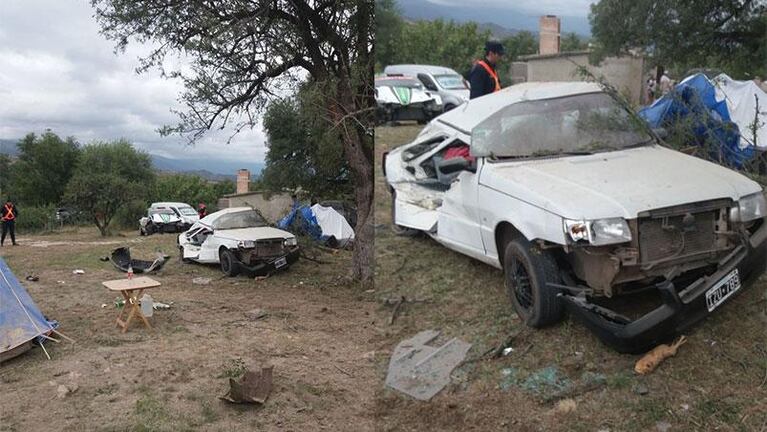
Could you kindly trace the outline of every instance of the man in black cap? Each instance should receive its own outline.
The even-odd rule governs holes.
[[[15,221],[18,214],[18,210],[9,197],[4,204],[0,208],[0,220],[2,224],[2,232],[0,238],[0,246],[2,246],[6,238],[6,234],[10,234],[11,239],[13,246],[17,245],[15,237]]]
[[[485,57],[481,60],[476,61],[469,73],[470,91],[470,100],[496,91],[501,89],[500,81],[495,68],[498,61],[505,52],[503,45],[499,41],[486,41],[485,48]]]

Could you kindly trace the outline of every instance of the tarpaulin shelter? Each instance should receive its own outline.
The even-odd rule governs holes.
[[[314,204],[311,209],[321,229],[324,236],[334,236],[338,242],[340,247],[354,239],[354,230],[345,218],[337,211],[332,207],[325,207],[318,204]]]
[[[717,98],[725,101],[728,111],[733,122],[738,125],[741,135],[740,147],[752,145],[763,151],[767,149],[767,94],[752,80],[744,81],[734,80],[725,74],[720,74],[712,80],[716,88]],[[756,126],[756,136],[755,138],[752,128]]]
[[[0,361],[7,359],[21,353],[23,348],[36,339],[45,338],[59,325],[54,321],[49,321],[39,309],[29,294],[12,272],[4,260],[0,257]]]
[[[692,144],[706,147],[712,158],[736,167],[740,167],[754,156],[754,146],[741,145],[740,132],[737,124],[732,119],[727,103],[721,95],[717,99],[717,91],[713,83],[703,74],[695,74],[686,78],[678,84],[668,93],[651,105],[640,110],[638,115],[646,120],[652,128],[665,128],[673,130],[676,123],[688,122],[693,135]]]
[[[310,207],[307,206],[293,207],[288,214],[277,222],[277,228],[289,231],[295,233],[304,233],[309,236],[318,241],[324,241],[321,228]]]

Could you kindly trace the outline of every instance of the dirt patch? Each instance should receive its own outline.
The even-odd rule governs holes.
[[[391,198],[382,177],[381,153],[412,140],[421,127],[404,126],[376,128],[376,291],[379,313],[388,318],[394,309],[391,300],[403,296],[416,302],[402,302],[393,325],[375,340],[383,352],[376,356],[378,378],[385,378],[389,353],[399,341],[426,329],[438,329],[447,337],[458,337],[473,344],[466,363],[453,374],[452,384],[428,403],[415,401],[391,390],[381,389],[376,393],[376,421],[383,431],[413,430],[610,431],[639,430],[767,430],[767,338],[764,329],[767,322],[767,281],[764,277],[690,331],[687,344],[649,376],[638,376],[632,372],[638,356],[618,354],[603,345],[581,325],[568,319],[558,325],[538,331],[526,330],[516,317],[505,292],[500,271],[445,248],[430,239],[396,237],[391,230]],[[479,360],[480,356],[516,332],[512,345],[515,351],[494,360]]]
[[[156,235],[140,239],[133,232],[103,240],[93,228],[65,234],[22,237],[19,246],[0,248],[0,252],[20,279],[32,272],[40,277],[39,282],[23,282],[45,315],[61,322],[61,330],[78,342],[46,345],[53,359],[49,362],[37,348],[0,366],[0,431],[50,430],[55,425],[56,430],[141,430],[145,431],[220,430],[338,430],[347,431],[373,430],[374,389],[379,383],[372,360],[364,355],[377,347],[370,341],[377,323],[372,295],[346,282],[351,252],[322,255],[323,266],[303,259],[284,272],[259,281],[244,277],[224,278],[218,268],[179,262],[173,235]],[[154,311],[152,333],[136,325],[123,335],[115,326],[114,295],[101,286],[101,281],[126,277],[98,258],[109,254],[114,245],[129,243],[135,256],[152,256],[157,249],[175,257],[154,277],[164,285],[150,292],[156,301],[173,304],[171,309]],[[228,378],[244,367],[255,368],[268,364],[274,365],[274,388],[265,406],[234,406],[217,398],[228,391]],[[257,307],[269,314],[255,321],[245,315]],[[208,285],[192,284],[195,277],[212,278]],[[71,274],[74,268],[85,270],[85,275]],[[68,391],[59,396],[59,385]]]

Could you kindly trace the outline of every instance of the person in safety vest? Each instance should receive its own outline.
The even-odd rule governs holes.
[[[198,214],[200,219],[205,218],[203,217],[207,216],[207,209],[205,204],[203,203],[199,203],[198,208]]]
[[[2,234],[0,238],[0,246],[2,246],[8,233],[10,233],[11,240],[13,245],[17,245],[15,238],[15,221],[18,215],[18,211],[16,207],[9,197],[4,204],[0,208],[0,220],[2,223]]]
[[[470,93],[470,99],[472,99],[501,90],[500,81],[496,69],[496,65],[499,59],[504,55],[505,51],[503,45],[497,41],[487,41],[485,45],[485,57],[481,60],[477,60],[469,73]]]

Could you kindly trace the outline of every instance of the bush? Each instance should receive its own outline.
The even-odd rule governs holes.
[[[23,207],[19,206],[19,215],[16,221],[16,227],[17,233],[22,232],[32,232],[51,231],[57,226],[55,218],[55,207],[49,206]]]
[[[113,222],[113,224],[116,228],[126,230],[134,229],[138,230],[138,222],[140,218],[146,215],[149,204],[143,200],[134,200],[123,205],[116,213]]]

